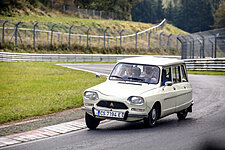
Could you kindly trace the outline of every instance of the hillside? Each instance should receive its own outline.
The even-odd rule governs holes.
[[[15,24],[19,21],[22,21],[18,28],[33,29],[34,23],[39,22],[37,28],[41,32],[38,32],[37,43],[38,43],[37,47],[33,50],[32,45],[33,47],[33,33],[29,31],[25,32],[20,31],[23,43],[18,44],[23,44],[17,48],[12,45],[1,44],[1,51],[33,52],[62,53],[107,53],[130,54],[175,54],[179,55],[180,52],[174,50],[175,44],[172,52],[163,50],[166,46],[167,42],[167,37],[170,33],[175,35],[170,39],[175,43],[177,33],[178,34],[185,34],[187,33],[177,28],[172,25],[168,24],[163,28],[164,33],[162,39],[162,44],[164,48],[160,51],[158,47],[159,33],[162,31],[152,34],[151,47],[151,51],[147,51],[148,47],[148,34],[143,33],[143,34],[138,35],[138,47],[139,51],[135,51],[135,36],[129,37],[123,39],[122,47],[119,48],[119,39],[106,39],[106,48],[103,44],[103,39],[91,38],[89,43],[91,47],[86,48],[87,39],[80,37],[71,37],[72,46],[68,48],[68,38],[65,34],[69,32],[69,26],[74,25],[71,31],[72,34],[77,34],[86,35],[89,27],[91,28],[89,35],[104,36],[104,30],[108,27],[106,36],[119,36],[121,30],[125,30],[122,35],[130,35],[135,33],[138,31],[143,31],[152,27],[156,25],[153,24],[128,21],[110,20],[89,19],[79,18],[74,15],[62,13],[56,10],[52,10],[40,3],[36,6],[26,1],[25,3],[20,3],[21,9],[14,5],[10,5],[10,10],[7,12],[12,15],[6,15],[7,11],[0,15],[0,20],[5,20],[9,20],[5,27],[10,27],[14,28]],[[41,31],[50,31],[53,24],[57,24],[54,28],[54,32],[59,32],[60,34],[54,35],[53,44],[54,45],[50,46],[50,37]],[[5,35],[7,40],[9,40],[12,34],[11,30],[8,35]],[[0,23],[1,24],[4,22],[2,21]]]

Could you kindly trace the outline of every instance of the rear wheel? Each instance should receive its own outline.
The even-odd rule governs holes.
[[[177,116],[179,120],[184,120],[186,117],[188,113],[188,110],[186,109],[183,110],[177,113]]]
[[[89,129],[96,129],[100,122],[100,119],[98,119],[92,116],[87,113],[85,113],[85,118],[86,124]]]
[[[146,127],[154,127],[155,126],[158,119],[158,112],[159,114],[158,110],[159,110],[157,106],[154,106],[151,110],[148,115],[148,116],[149,117],[144,119],[144,123]]]

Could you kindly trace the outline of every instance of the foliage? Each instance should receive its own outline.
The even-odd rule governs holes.
[[[149,22],[154,23],[158,22],[163,19],[163,17],[167,18],[168,22],[188,32],[192,32],[203,31],[211,29],[211,27],[210,27],[214,22],[212,12],[212,6],[209,0],[177,0],[175,1],[169,0],[167,4],[166,4],[160,0],[143,0],[142,2],[138,3],[133,7],[132,12],[132,19],[135,21],[139,21],[149,23]],[[165,4],[164,6],[161,4]]]
[[[158,2],[155,0],[143,0],[135,5],[132,9],[132,19],[133,21],[137,21],[149,23],[156,23],[163,19],[162,10],[162,4],[160,0]]]
[[[222,2],[218,10],[215,12],[214,17],[215,22],[213,26],[215,28],[221,28],[225,27],[225,1],[223,4]]]

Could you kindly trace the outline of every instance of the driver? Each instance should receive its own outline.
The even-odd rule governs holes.
[[[132,77],[136,77],[136,78],[140,76],[141,72],[141,69],[138,67],[130,67],[132,68],[127,68],[126,71],[127,76]]]

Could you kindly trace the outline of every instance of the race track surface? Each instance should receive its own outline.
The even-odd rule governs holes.
[[[137,150],[148,149],[159,150],[163,149],[176,150],[186,149],[188,150],[193,149],[220,148],[225,149],[225,76],[201,75],[189,75],[189,80],[193,88],[193,95],[194,101],[193,112],[188,114],[187,119],[182,121],[178,121],[176,114],[160,119],[156,127],[152,128],[145,128],[142,122],[129,123],[116,121],[111,121],[107,123],[100,125],[97,130],[92,130],[86,129],[45,139],[7,147],[4,149],[11,150],[38,150],[42,149],[55,150],[88,150],[92,149],[101,150],[106,149]],[[109,64],[83,65],[67,65],[62,66],[73,68],[77,68],[105,74],[109,74],[114,65]]]

